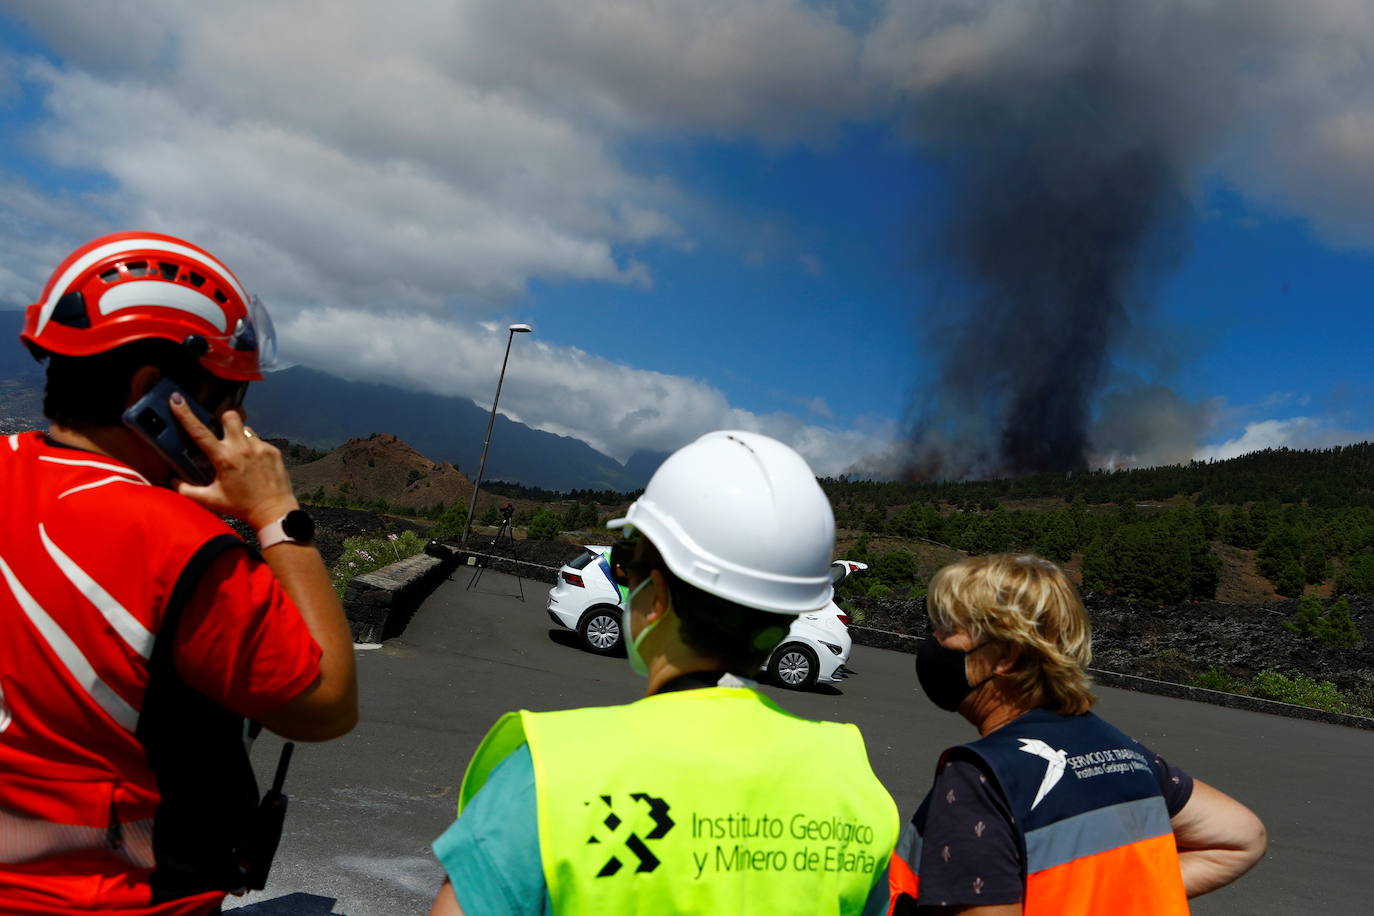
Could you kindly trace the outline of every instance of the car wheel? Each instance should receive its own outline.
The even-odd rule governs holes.
[[[584,614],[579,624],[578,631],[586,648],[592,652],[605,655],[611,654],[620,649],[622,642],[621,618],[619,610],[608,606],[596,606]]]
[[[798,690],[809,689],[816,681],[819,669],[815,653],[804,645],[797,643],[787,643],[775,650],[768,664],[768,672],[774,681],[785,688]]]

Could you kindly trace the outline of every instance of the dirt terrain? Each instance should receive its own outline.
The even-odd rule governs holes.
[[[439,503],[465,502],[471,497],[472,485],[469,479],[450,464],[433,462],[393,435],[379,434],[368,438],[352,439],[317,460],[292,468],[292,478],[297,494],[308,494],[323,488],[325,498],[333,498],[343,491],[351,502],[365,503],[380,500],[396,505],[429,506]]]

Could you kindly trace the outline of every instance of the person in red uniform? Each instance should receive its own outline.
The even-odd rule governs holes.
[[[1089,690],[1090,624],[1076,590],[1060,568],[1034,555],[973,557],[942,568],[931,580],[926,604],[935,634],[919,645],[915,667],[922,690],[939,708],[959,713],[978,729],[980,739],[945,751],[938,763],[934,785],[901,835],[889,870],[892,914],[933,913],[969,916],[1168,916],[1188,913],[1188,899],[1225,886],[1252,868],[1267,848],[1264,826],[1246,806],[1174,766],[1089,711],[1096,699]]]
[[[220,260],[186,241],[152,233],[123,233],[93,240],[63,260],[27,314],[21,340],[48,365],[44,407],[51,428],[0,439],[0,780],[0,912],[12,916],[94,912],[139,916],[186,916],[218,912],[225,893],[242,889],[263,840],[256,783],[246,753],[247,719],[293,740],[324,740],[347,733],[356,721],[356,683],[350,633],[279,453],[243,423],[242,396],[274,354],[269,318]],[[122,413],[165,377],[186,393],[170,396],[170,410],[215,467],[214,481],[199,487],[178,478],[169,462],[122,423]],[[235,517],[257,531],[261,553],[250,549],[219,516]],[[197,421],[184,400],[199,402],[222,425],[222,438]]]

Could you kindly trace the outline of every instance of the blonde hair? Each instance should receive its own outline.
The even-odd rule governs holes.
[[[1077,590],[1058,566],[1035,555],[1001,554],[968,558],[940,569],[931,580],[927,600],[928,615],[938,630],[966,630],[976,643],[991,641],[1019,647],[1021,653],[1012,671],[1003,676],[1002,684],[1014,695],[1036,707],[1047,706],[1066,716],[1086,713],[1097,700],[1091,692],[1087,666],[1091,659],[1091,627]]]

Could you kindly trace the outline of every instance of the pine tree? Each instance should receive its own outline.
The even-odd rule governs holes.
[[[1288,597],[1298,597],[1302,596],[1306,579],[1304,572],[1300,564],[1295,560],[1290,560],[1282,569],[1274,583],[1276,591],[1281,595]]]
[[[558,535],[560,528],[560,517],[548,508],[541,508],[531,519],[526,529],[526,536],[532,540],[551,540]]]
[[[1320,599],[1313,595],[1304,595],[1299,600],[1298,609],[1292,618],[1284,622],[1285,628],[1300,635],[1307,636],[1313,635],[1316,628],[1322,624],[1322,607]]]
[[[1343,565],[1335,580],[1335,593],[1339,595],[1352,594],[1374,594],[1374,552],[1366,550],[1348,559]]]
[[[1359,644],[1362,638],[1351,617],[1347,599],[1342,596],[1332,603],[1325,616],[1314,627],[1313,634],[1323,642],[1337,647],[1351,648]]]

